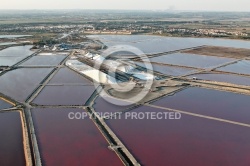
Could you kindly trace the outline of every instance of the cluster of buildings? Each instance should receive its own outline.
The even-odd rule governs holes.
[[[129,35],[135,33],[135,31],[127,30],[109,30],[103,29],[105,30],[87,30],[83,31],[83,33],[88,34],[120,34]]]
[[[9,33],[16,32],[23,32],[21,33],[29,32],[60,33],[69,32],[78,29],[80,33],[93,34],[126,34],[143,33],[152,32],[152,30],[159,30],[159,27],[152,25],[145,25],[142,23],[116,23],[100,22],[96,22],[98,23],[94,23],[88,24],[90,23],[74,24],[42,24],[44,23],[33,25],[29,24],[21,25],[14,25],[3,27],[1,28],[1,32]]]
[[[165,34],[169,35],[169,34],[173,35],[186,36],[207,36],[222,37],[226,37],[235,36],[245,38],[249,38],[250,35],[243,30],[224,30],[213,28],[199,28],[195,29],[185,28],[173,28],[169,27],[169,24],[160,21],[156,22],[151,21],[147,22],[141,22],[137,21],[133,22],[109,22],[102,21],[98,22],[90,22],[75,24],[66,24],[68,23],[62,24],[37,24],[33,25],[29,24],[21,25],[14,25],[3,27],[1,28],[1,32],[7,33],[20,32],[24,33],[27,32],[51,33],[55,33],[57,34],[67,32],[67,33],[72,32],[76,30],[81,34],[122,34],[126,35],[135,34],[158,34],[160,35]],[[176,23],[172,22],[172,24],[177,24],[175,25],[181,27],[180,23]]]
[[[164,30],[168,33],[181,33],[197,35],[214,36],[248,36],[248,34],[240,31],[230,31],[215,29],[194,29],[178,28],[171,28],[166,30]]]
[[[42,24],[38,25],[27,25],[19,26],[21,25],[15,26],[15,25],[13,26],[2,28],[1,29],[2,32],[36,32],[43,32],[58,33],[62,33],[66,31],[71,31],[77,29],[93,27],[91,25],[87,24],[78,24],[80,25],[75,24],[71,25],[72,24],[53,25],[43,24],[45,25]]]

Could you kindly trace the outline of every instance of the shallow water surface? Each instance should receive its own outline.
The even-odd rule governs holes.
[[[13,166],[11,165],[25,166],[26,164],[24,151],[23,142],[22,129],[21,122],[20,113],[16,112],[3,112],[5,113],[0,113],[0,161],[0,165],[3,166]]]
[[[33,35],[0,35],[0,38],[14,38],[25,37],[29,37]]]
[[[92,84],[91,86],[87,85],[82,85],[84,86],[46,86],[34,100],[33,103],[41,105],[85,105],[85,104],[88,100],[95,90],[95,88]]]
[[[21,101],[25,101],[26,99],[32,92],[41,82],[53,69],[51,68],[20,68],[22,69],[18,69],[10,71],[4,74],[0,77],[0,92],[16,100]]]
[[[96,112],[105,113],[114,113],[118,112],[123,111],[128,108],[132,107],[133,105],[128,103],[128,102],[114,98],[112,98],[108,96],[99,96],[95,101],[93,106]],[[109,102],[111,99],[112,103]],[[116,104],[113,104],[114,103]],[[128,104],[130,105],[127,105]]]
[[[167,75],[174,76],[178,76],[185,75],[189,73],[191,73],[196,70],[195,69],[189,68],[176,67],[174,66],[162,65],[154,63],[151,63],[152,67],[153,70],[160,73]],[[140,62],[135,62],[136,64],[145,68],[146,68],[144,64]]]
[[[250,86],[250,77],[245,77],[236,75],[228,74],[222,74],[210,73],[212,74],[208,73],[204,73],[206,74],[197,74],[189,76],[188,78],[191,78],[196,77],[197,79],[213,81],[221,82],[232,83],[232,84],[245,85]]]
[[[4,57],[6,56],[2,57],[0,55],[0,66],[11,66],[24,59],[26,57]]]
[[[0,46],[13,45],[18,43],[15,42],[2,42],[4,43],[0,43]]]
[[[63,166],[74,165],[72,166],[81,165],[122,165],[122,163],[114,152],[108,149],[108,144],[105,139],[99,131],[95,125],[93,121],[88,118],[83,119],[79,120],[70,120],[67,115],[72,112],[85,112],[84,110],[78,109],[33,109],[32,114],[34,121],[35,129],[40,150],[42,161],[45,165],[51,166],[58,165]]]
[[[32,48],[32,45],[28,45],[24,46],[17,46],[9,47],[0,51],[0,66],[11,66],[22,60],[28,56],[34,53],[34,51],[31,51],[30,48]]]
[[[213,90],[200,88],[189,88],[182,91],[172,96],[166,97],[151,104],[155,105],[170,108],[181,110],[194,113],[215,117],[238,122],[250,124],[250,117],[249,119],[250,113],[249,109],[250,107],[250,96],[227,92]]]
[[[216,70],[222,71],[235,73],[242,74],[250,75],[250,61],[248,60],[244,60],[240,61],[236,63],[220,68],[219,68]]]
[[[226,58],[210,56],[200,55],[191,54],[179,53],[174,53],[176,54],[165,55],[157,57],[151,58],[150,61],[153,62],[165,64],[171,64],[175,65],[192,67],[201,68],[210,68],[215,67],[219,65],[224,64],[231,61],[235,61],[234,60],[233,58]]]
[[[250,42],[248,41],[235,40],[225,39],[200,38],[192,38],[170,37],[154,36],[150,35],[88,35],[88,37],[98,39],[108,46],[108,47],[120,45],[126,45],[133,46],[137,48],[146,54],[153,54],[166,52],[179,50],[194,47],[206,45],[215,46],[229,47],[240,48],[245,48],[250,49]]]
[[[76,84],[90,85],[93,83],[81,75],[77,73],[66,67],[65,68],[61,68],[56,74],[50,81],[49,84],[74,84],[78,85]]]
[[[236,166],[234,165],[247,166],[250,164],[249,156],[250,152],[250,133],[248,128],[230,124],[182,114],[181,119],[177,120],[163,119],[151,120],[146,118],[142,119],[125,118],[125,113],[121,119],[116,119],[108,120],[107,123],[115,133],[123,142],[131,152],[139,161],[141,165],[155,165],[159,166],[170,165],[176,166],[191,165],[200,165],[205,166],[218,165]],[[164,110],[144,106],[131,111],[135,113],[146,113],[144,112],[158,113],[164,111]]]
[[[13,106],[9,103],[5,101],[0,98],[0,111],[2,109],[6,109],[11,107]]]
[[[67,56],[61,55],[52,55],[50,56],[35,56],[21,64],[21,66],[55,66],[62,62],[66,57]]]
[[[27,45],[25,46],[19,46],[9,47],[0,51],[0,56],[3,56],[12,57],[12,56],[25,57],[30,55],[35,52],[30,50],[32,47],[32,45]]]

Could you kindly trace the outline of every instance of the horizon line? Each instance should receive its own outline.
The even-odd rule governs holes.
[[[165,9],[87,9],[71,8],[60,8],[62,9],[57,8],[45,9],[46,8],[28,9],[17,9],[11,8],[13,9],[0,9],[0,11],[9,11],[13,10],[24,11],[32,11],[39,10],[44,11],[57,10],[83,10],[81,11],[88,10],[105,11],[143,11],[160,12],[235,12],[240,13],[238,12],[250,13],[250,11],[246,11],[230,10],[187,10]]]

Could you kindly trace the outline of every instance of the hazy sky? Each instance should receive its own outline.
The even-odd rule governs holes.
[[[0,0],[0,9],[130,9],[153,10],[158,10],[156,9],[164,10],[168,9],[183,10],[195,10],[230,11],[250,11],[250,0]]]

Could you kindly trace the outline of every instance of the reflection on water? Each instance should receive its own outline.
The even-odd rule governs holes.
[[[1,57],[0,55],[0,66],[11,66],[24,59],[26,57]]]
[[[13,38],[26,37],[33,36],[31,35],[0,35],[0,38]]]
[[[50,84],[79,84],[90,85],[93,83],[91,82],[79,74],[65,67],[66,68],[61,68],[51,80],[49,83]]]
[[[46,86],[37,97],[37,98],[34,99],[33,103],[41,105],[84,105],[90,97],[95,90],[95,87],[93,86],[88,86],[82,85],[84,86]]]
[[[25,57],[30,55],[35,52],[30,50],[32,47],[32,45],[27,45],[25,46],[19,46],[11,47],[4,49],[0,51],[0,56],[5,56],[10,57],[14,56]]]
[[[18,69],[10,71],[6,73],[0,77],[0,92],[16,100],[20,101],[24,101],[40,83],[52,70],[51,68],[20,68],[22,69]]]
[[[201,38],[190,38],[168,37],[155,36],[149,35],[151,36],[145,35],[88,35],[88,37],[99,39],[106,45],[108,46],[121,45],[128,45],[136,47],[141,50],[145,53],[148,54],[152,54],[164,52],[174,51],[182,49],[200,46],[206,45],[215,46],[229,47],[240,48],[246,48],[250,49],[250,42],[246,41],[223,39]]]
[[[21,66],[55,66],[59,64],[61,62],[67,57],[63,55],[55,55],[53,56],[35,56],[21,64]]]
[[[231,73],[245,74],[250,75],[250,61],[248,60],[243,60],[241,61],[240,61],[236,63],[229,65],[218,69],[216,69],[220,71],[233,72]]]
[[[19,46],[11,47],[4,49],[0,51],[0,66],[11,66],[22,60],[33,53],[35,52],[30,50],[32,47],[31,45],[27,45],[25,46]]]

